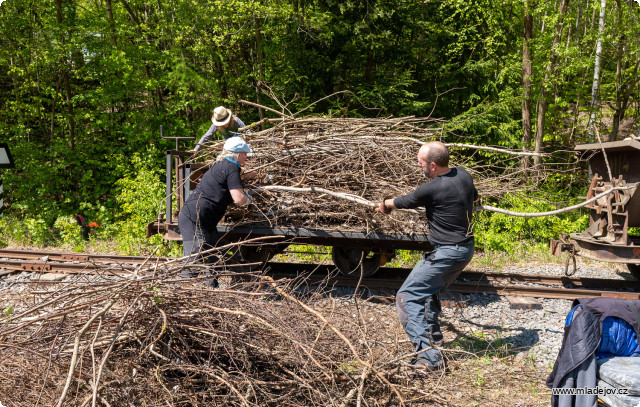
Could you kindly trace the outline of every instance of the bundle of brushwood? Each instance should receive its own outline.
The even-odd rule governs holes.
[[[245,181],[245,187],[250,188],[254,199],[253,204],[228,211],[224,221],[236,224],[260,224],[272,227],[292,226],[330,230],[348,230],[408,234],[428,232],[424,213],[414,210],[395,211],[391,216],[385,216],[374,210],[384,197],[394,197],[407,194],[426,180],[417,164],[417,151],[425,141],[442,140],[449,146],[452,166],[464,166],[472,175],[481,196],[491,198],[519,188],[517,179],[520,169],[520,156],[503,149],[452,143],[442,139],[442,122],[434,119],[412,117],[367,119],[307,117],[302,119],[284,118],[267,130],[248,132],[241,135],[254,149],[245,166],[245,172],[256,171],[257,179]],[[224,140],[211,142],[200,156],[213,161],[221,150]]]
[[[180,259],[162,263],[153,261],[126,275],[116,268],[98,267],[76,277],[70,276],[54,285],[26,281],[30,290],[1,290],[0,303],[15,305],[4,313],[0,327],[0,401],[12,406],[97,406],[160,406],[205,405],[248,406],[261,405],[296,406],[399,405],[442,401],[434,392],[440,382],[436,376],[430,385],[401,374],[398,367],[412,357],[411,344],[398,342],[403,330],[399,324],[389,325],[389,321],[397,321],[393,309],[352,299],[339,300],[289,280],[274,280],[262,274],[245,274],[242,280],[220,260],[210,271],[221,281],[227,281],[225,289],[213,289],[204,284],[205,278],[182,279],[178,275],[183,267]],[[224,280],[234,274],[235,282]]]

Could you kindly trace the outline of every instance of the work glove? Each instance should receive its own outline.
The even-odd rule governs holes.
[[[245,190],[244,192],[247,198],[248,202],[248,203],[252,203],[253,201],[253,199],[251,195],[249,190]]]

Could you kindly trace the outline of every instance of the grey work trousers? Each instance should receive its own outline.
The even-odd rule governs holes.
[[[413,363],[424,364],[433,368],[441,366],[443,362],[442,355],[440,351],[432,347],[433,339],[430,333],[435,330],[439,331],[438,317],[441,310],[437,293],[451,283],[470,262],[474,252],[474,243],[462,245],[436,245],[432,252],[424,254],[422,259],[415,266],[396,295],[396,305],[399,318],[409,338],[413,344],[416,352],[420,352]]]

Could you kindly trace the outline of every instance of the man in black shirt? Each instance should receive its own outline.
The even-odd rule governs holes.
[[[245,141],[239,137],[232,137],[225,142],[222,154],[218,157],[218,161],[205,173],[196,187],[189,195],[179,214],[178,223],[183,242],[183,256],[189,256],[185,262],[192,262],[202,257],[199,252],[215,247],[218,240],[217,225],[225,213],[227,206],[233,202],[241,207],[251,199],[244,191],[240,176],[241,168],[244,164],[251,149]],[[204,256],[204,260],[209,263],[214,262],[217,258],[209,256]],[[185,270],[181,276],[185,277],[193,276],[189,270]]]
[[[380,204],[379,210],[387,215],[394,209],[405,209],[425,207],[429,228],[428,237],[435,249],[430,253],[425,253],[422,260],[418,262],[398,292],[396,298],[396,305],[400,320],[419,355],[411,363],[424,366],[429,370],[438,370],[445,367],[441,352],[432,345],[442,345],[442,335],[438,321],[441,310],[438,292],[452,282],[471,260],[474,252],[474,240],[470,225],[473,209],[473,202],[479,197],[470,174],[461,167],[449,168],[449,152],[442,142],[430,142],[423,144],[418,153],[418,164],[430,181],[422,184],[412,193],[393,199],[385,199]]]

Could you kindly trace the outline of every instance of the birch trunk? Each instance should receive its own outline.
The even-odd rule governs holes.
[[[594,67],[594,72],[591,96],[591,106],[590,104],[591,112],[587,128],[590,141],[594,141],[594,132],[592,128],[595,122],[596,115],[597,99],[598,89],[599,91],[600,68],[602,51],[603,35],[605,23],[605,17],[607,0],[601,0],[599,17],[598,32],[598,38],[596,46],[596,53]]]
[[[524,0],[524,7],[525,11],[524,22],[523,61],[523,70],[522,74],[523,90],[522,115],[522,125],[523,129],[522,148],[524,152],[529,151],[531,146],[532,127],[531,126],[531,87],[532,65],[532,58],[530,46],[533,35],[533,17],[531,13],[531,7],[530,0]],[[529,167],[530,161],[528,156],[523,156],[522,161],[522,168],[525,169]]]

